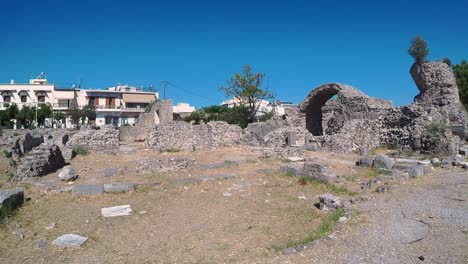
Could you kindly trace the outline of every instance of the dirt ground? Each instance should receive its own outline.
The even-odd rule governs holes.
[[[407,245],[397,241],[413,233],[413,221],[406,230],[407,218],[416,213],[414,207],[433,212],[432,204],[418,205],[434,196],[434,190],[441,190],[437,197],[447,195],[456,187],[457,192],[466,191],[466,176],[460,171],[454,182],[447,182],[446,171],[437,171],[432,175],[418,179],[395,182],[398,188],[382,195],[360,187],[360,183],[376,177],[372,170],[355,168],[358,156],[323,152],[309,152],[306,157],[331,166],[342,182],[332,185],[314,183],[300,184],[297,178],[279,173],[280,164],[288,161],[276,159],[261,159],[258,149],[246,147],[233,147],[209,151],[162,153],[147,150],[141,145],[135,144],[126,147],[134,150],[117,155],[91,154],[74,158],[71,163],[79,173],[79,178],[72,184],[60,182],[56,173],[40,178],[38,182],[61,187],[83,184],[99,184],[113,182],[160,183],[153,187],[138,188],[135,192],[120,194],[105,194],[83,197],[72,197],[70,192],[60,193],[25,185],[27,203],[0,226],[0,263],[234,263],[417,263],[419,254],[430,255],[438,243]],[[361,201],[357,204],[350,220],[331,239],[327,239],[312,248],[293,255],[284,255],[276,248],[304,238],[318,228],[328,214],[317,209],[318,195],[327,192]],[[163,159],[169,157],[186,157],[195,160],[191,166],[179,171],[156,173],[135,173],[132,169],[139,160]],[[444,248],[440,256],[453,255],[452,261],[446,262],[435,256],[430,263],[464,263],[463,244],[467,244],[466,227],[439,224],[445,228],[435,232],[433,240],[437,241],[438,232],[456,237],[453,251]],[[81,248],[61,248],[50,244],[56,237],[70,233],[90,237]],[[454,203],[433,202],[443,210],[451,210],[446,214],[462,214],[461,222],[468,214],[464,196]],[[128,204],[134,209],[130,216],[103,218],[100,208]],[[129,169],[124,175],[105,176],[105,168]],[[229,178],[204,181],[188,181],[214,175],[235,175]],[[441,241],[450,246],[450,239]],[[46,228],[55,222],[55,228]],[[399,211],[406,209],[403,217]],[[38,247],[38,241],[46,242]],[[415,246],[417,250],[406,251]],[[447,189],[436,188],[441,185]]]
[[[163,153],[154,152],[137,146],[139,150],[126,154],[112,155],[92,154],[76,157],[71,163],[79,172],[79,178],[72,185],[114,182],[160,182],[158,186],[151,188],[142,188],[128,194],[104,194],[88,197],[72,197],[70,193],[47,194],[33,187],[26,187],[26,196],[30,198],[21,209],[1,226],[0,263],[223,263],[258,262],[282,254],[271,248],[293,241],[302,239],[317,228],[327,214],[317,209],[314,204],[318,202],[318,195],[327,192],[338,192],[341,196],[353,194],[342,186],[341,190],[318,184],[301,185],[296,178],[286,176],[278,172],[282,161],[275,159],[260,159],[255,150],[243,147],[227,148],[210,151]],[[110,177],[104,176],[105,168],[131,168],[137,160],[184,156],[194,159],[195,163],[187,169],[173,172],[118,175]],[[338,175],[349,173],[357,157],[345,157],[328,153],[319,155],[310,152],[324,162],[334,161],[334,168]],[[72,232],[90,238],[80,249],[59,248],[50,244],[58,236]],[[100,208],[128,204],[134,209],[132,216],[105,218],[100,215]],[[194,183],[180,184],[177,180],[230,173],[236,176],[232,178]],[[57,172],[39,180],[51,184],[68,185],[57,180]],[[39,249],[35,246],[39,239],[48,243],[45,248]],[[226,164],[217,168],[205,168],[202,164]],[[45,228],[52,223],[56,223],[56,227],[50,230]]]

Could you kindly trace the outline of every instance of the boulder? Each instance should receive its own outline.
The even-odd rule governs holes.
[[[432,159],[431,160],[431,164],[437,167],[438,166],[442,165],[441,164],[440,160],[438,158],[434,158]]]
[[[86,242],[88,238],[86,237],[81,236],[73,234],[67,234],[59,237],[53,241],[52,242],[53,246],[54,245],[65,247],[79,247]]]
[[[375,158],[372,166],[376,169],[384,169],[391,170],[393,167],[395,163],[395,161],[391,158],[386,155],[377,155],[376,158]]]
[[[70,165],[67,166],[66,165],[58,175],[59,178],[63,181],[74,181],[78,176],[74,168]]]
[[[370,156],[365,156],[367,157],[364,157],[358,160],[356,164],[357,166],[368,167],[372,167],[372,166],[374,162],[374,157]]]
[[[19,189],[15,190],[0,190],[0,221],[10,214],[12,211],[18,208],[23,204],[24,200],[24,195],[23,190]]]
[[[329,211],[333,211],[344,207],[344,205],[340,197],[335,196],[331,195],[333,194],[327,193],[319,196],[320,206],[320,210]]]
[[[319,164],[310,162],[306,162],[304,165],[304,176],[315,178],[321,181],[326,182],[328,183],[337,181],[338,179],[337,177],[329,166]]]
[[[424,175],[424,167],[421,165],[412,165],[407,171],[410,177],[420,177]]]
[[[52,173],[61,168],[65,165],[65,161],[59,148],[57,145],[47,146],[49,145],[40,145],[32,150],[24,157],[20,160],[18,164],[17,169],[16,179],[21,180],[25,178],[34,177],[40,177]]]

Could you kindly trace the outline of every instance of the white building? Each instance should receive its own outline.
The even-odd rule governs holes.
[[[159,96],[157,92],[146,92],[139,88],[127,85],[118,85],[105,90],[93,89],[58,88],[53,84],[49,84],[44,73],[42,73],[35,79],[31,79],[28,84],[17,84],[13,80],[8,84],[0,84],[0,110],[5,110],[10,104],[16,104],[20,110],[24,106],[30,106],[37,107],[41,104],[51,104],[54,113],[60,112],[66,113],[69,108],[76,103],[80,109],[86,105],[93,105],[96,109],[96,119],[88,121],[97,125],[112,124],[117,126],[126,125],[132,125],[137,123],[139,114],[145,111],[147,106],[158,99]],[[62,120],[62,124],[71,125],[71,120],[69,118]]]
[[[284,115],[285,111],[284,110],[284,106],[281,104],[273,104],[266,100],[257,100],[258,112],[257,110],[256,116],[261,116],[269,113],[274,112],[275,115]],[[240,100],[237,98],[234,98],[224,101],[219,105],[224,106],[226,106],[230,108],[241,105],[240,104]]]
[[[181,102],[174,106],[173,107],[173,114],[181,118],[184,118],[190,116],[196,109],[196,108],[187,103],[183,103]]]

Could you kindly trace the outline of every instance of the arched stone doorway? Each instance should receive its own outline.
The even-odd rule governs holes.
[[[306,127],[310,133],[311,133],[315,136],[319,136],[324,135],[323,118],[323,108],[327,102],[337,94],[337,100],[340,105],[343,103],[354,101],[356,97],[364,98],[368,99],[369,97],[355,88],[347,85],[336,83],[331,83],[329,84],[325,84],[318,87],[311,91],[304,101],[300,105],[300,110],[306,114]],[[340,120],[342,123],[348,114],[345,108],[341,110],[338,117],[334,117],[333,122]],[[361,99],[356,101],[362,101]]]

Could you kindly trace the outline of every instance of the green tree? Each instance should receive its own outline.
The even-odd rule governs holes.
[[[95,120],[96,118],[96,109],[94,105],[87,105],[83,107],[81,111],[81,116],[82,124],[84,124],[87,118],[88,122],[90,120]]]
[[[258,110],[260,106],[260,101],[263,100],[273,99],[273,94],[266,88],[262,89],[261,87],[265,76],[263,73],[253,73],[250,65],[245,65],[242,73],[237,73],[227,82],[226,86],[219,88],[224,92],[227,97],[234,97],[238,102],[239,109],[244,118],[247,123],[251,123],[255,121]]]
[[[466,109],[468,110],[468,63],[465,59],[459,64],[453,65],[453,69],[459,91],[460,100]]]
[[[70,116],[70,118],[75,125],[79,126],[79,122],[82,116],[82,113],[77,104],[72,104],[69,108],[67,112],[68,116]]]
[[[58,124],[58,122],[66,118],[68,116],[65,113],[61,112],[56,112],[58,113],[54,113],[54,115],[53,115],[55,123]]]
[[[34,123],[36,116],[36,109],[35,107],[23,106],[19,112],[18,113],[17,117],[17,121],[26,128],[28,128],[29,129],[34,127]]]
[[[19,113],[19,109],[17,105],[15,104],[10,105],[7,109],[6,108],[7,113],[11,120],[12,119],[17,119]]]
[[[422,38],[422,37],[418,36],[413,39],[412,39],[410,48],[408,50],[409,55],[410,55],[414,58],[416,62],[420,63],[423,62],[429,53],[429,50],[428,50],[426,41]]]
[[[44,126],[45,124],[45,120],[52,117],[53,110],[51,105],[49,104],[41,104],[39,107],[38,111],[37,109],[37,118],[38,126]]]

